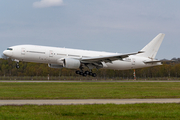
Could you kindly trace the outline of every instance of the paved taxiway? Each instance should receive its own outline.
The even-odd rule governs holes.
[[[76,105],[93,104],[127,104],[144,103],[180,103],[180,98],[177,98],[173,99],[75,99],[59,100],[0,100],[0,106],[5,105]]]
[[[152,80],[154,81],[148,80],[141,80],[143,81],[139,80],[126,80],[128,81],[122,80],[124,81],[118,80],[109,80],[105,81],[97,80],[89,80],[75,81],[38,81],[36,80],[32,81],[34,80],[29,81],[31,80],[26,81],[25,79],[25,81],[17,80],[8,80],[6,81],[2,80],[4,81],[0,80],[0,82],[18,82],[23,83],[24,81],[24,83],[28,82],[33,83],[47,83],[45,82],[49,83],[53,82],[52,83],[54,82],[61,83],[65,82],[64,83],[72,82],[76,83],[77,82],[180,82],[180,80],[172,80],[174,81],[166,80],[161,80],[163,81],[159,80]]]

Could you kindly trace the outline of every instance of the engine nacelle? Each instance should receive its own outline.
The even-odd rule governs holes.
[[[71,69],[78,69],[79,68],[81,63],[80,62],[79,60],[71,58],[65,58],[63,61],[63,67]]]
[[[62,65],[54,64],[49,64],[47,65],[51,68],[58,68],[59,69],[64,67]]]

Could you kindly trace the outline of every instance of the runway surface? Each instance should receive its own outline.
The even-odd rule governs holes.
[[[180,98],[177,98],[173,99],[75,99],[59,100],[0,100],[0,106],[5,105],[76,105],[93,104],[127,104],[144,103],[180,103]]]

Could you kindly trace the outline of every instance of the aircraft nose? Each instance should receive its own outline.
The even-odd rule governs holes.
[[[7,55],[7,50],[4,50],[3,53],[6,57]]]
[[[5,56],[11,57],[12,56],[12,52],[7,50],[4,50],[3,53]]]

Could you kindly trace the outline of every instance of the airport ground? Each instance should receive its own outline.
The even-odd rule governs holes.
[[[13,106],[1,106],[0,109],[0,119],[5,120],[24,119],[29,120],[29,119],[36,120],[42,119],[45,120],[97,120],[114,120],[112,119],[119,120],[130,120],[145,120],[143,119],[150,120],[179,120],[180,112],[180,104],[176,104],[172,103],[174,104],[133,104],[117,105],[113,104],[91,105],[48,105],[41,106],[35,105]]]
[[[50,82],[46,82],[38,81],[40,82],[17,81],[0,82],[0,99],[3,100],[36,100],[36,99],[40,100],[44,99],[49,100],[53,99],[57,100],[62,99],[69,99],[67,100],[76,99],[125,99],[151,99],[176,98],[174,99],[180,98],[180,81],[160,81],[158,82],[148,81],[142,82],[144,81],[114,82],[79,82],[56,82],[58,81]],[[145,103],[140,104],[126,104],[122,105],[112,104],[71,105],[20,105],[22,106],[14,105],[0,106],[0,119],[179,119],[180,111],[180,103],[165,103],[161,104]]]
[[[30,82],[26,81],[22,82],[15,81],[13,82],[0,82],[0,99],[130,99],[134,98],[138,99],[157,98],[180,98],[180,82],[171,82],[169,81],[165,82],[165,81],[161,82],[161,81],[157,82],[145,81],[146,82],[140,81],[141,82],[136,81],[120,82],[91,82],[93,81],[87,82],[79,82],[81,81],[73,82],[67,82],[69,81],[63,82],[37,82]]]

